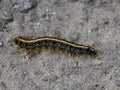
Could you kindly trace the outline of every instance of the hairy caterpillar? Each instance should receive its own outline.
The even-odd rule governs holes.
[[[93,48],[89,46],[81,45],[76,44],[68,41],[52,37],[43,37],[32,39],[30,39],[18,36],[18,38],[17,36],[14,40],[15,44],[17,47],[18,48],[22,51],[24,52],[31,57],[34,55],[38,54],[39,53],[44,50],[50,50],[55,52],[59,52],[68,53],[66,54],[70,53],[72,55],[86,55],[94,57],[97,55],[97,51]]]

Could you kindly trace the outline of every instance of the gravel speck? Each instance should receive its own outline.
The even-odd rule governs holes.
[[[77,33],[74,32],[70,34],[69,37],[70,38],[72,42],[74,42],[78,41],[81,36],[81,33],[77,32],[79,33]]]
[[[116,80],[116,86],[119,86],[120,88],[120,80]]]
[[[0,32],[4,27],[5,29],[6,21],[4,19],[0,18]]]
[[[36,6],[36,4],[35,0],[22,0],[20,4],[19,9],[21,12],[26,12],[30,9],[31,9]]]
[[[83,0],[79,1],[81,2],[88,5],[94,5],[96,1],[97,0]]]
[[[67,0],[71,2],[76,2],[80,0]]]
[[[2,90],[6,90],[7,88],[6,84],[2,81],[0,84],[0,86]]]
[[[3,46],[3,42],[1,40],[0,42],[0,47],[2,47]]]
[[[3,19],[9,22],[13,21],[13,16],[9,11],[8,13],[7,11],[3,13],[2,16]]]
[[[87,90],[96,90],[94,86],[89,86]]]

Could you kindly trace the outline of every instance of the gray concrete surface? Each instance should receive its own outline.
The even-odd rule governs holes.
[[[0,90],[120,90],[120,0],[0,0]],[[18,35],[33,37],[52,36],[57,37],[71,41],[79,44],[83,44],[93,46],[100,51],[99,55],[94,59],[90,58],[76,57],[64,56],[66,55],[53,54],[50,52],[44,52],[28,60],[24,58],[16,48],[14,48],[14,44],[13,39]]]

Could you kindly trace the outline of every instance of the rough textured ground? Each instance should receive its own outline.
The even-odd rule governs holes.
[[[120,0],[0,0],[0,90],[120,90]],[[72,57],[63,55],[53,54],[50,52],[45,52],[32,58],[27,60],[21,55],[17,49],[13,47],[14,44],[13,39],[19,35],[32,37],[47,36],[52,36],[57,37],[68,40],[75,43],[88,45],[93,46],[100,51],[99,55],[94,59],[90,58],[76,57]]]

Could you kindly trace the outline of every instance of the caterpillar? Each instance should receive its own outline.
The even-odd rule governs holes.
[[[57,52],[66,53],[74,56],[77,55],[81,55],[85,56],[83,55],[87,56],[86,55],[94,57],[97,55],[97,51],[93,48],[89,46],[76,44],[68,41],[67,40],[63,40],[58,38],[52,37],[43,37],[32,39],[19,36],[15,38],[14,41],[16,47],[20,49],[20,51],[24,52],[31,57],[41,52],[41,51],[48,50],[52,51],[56,53]]]

